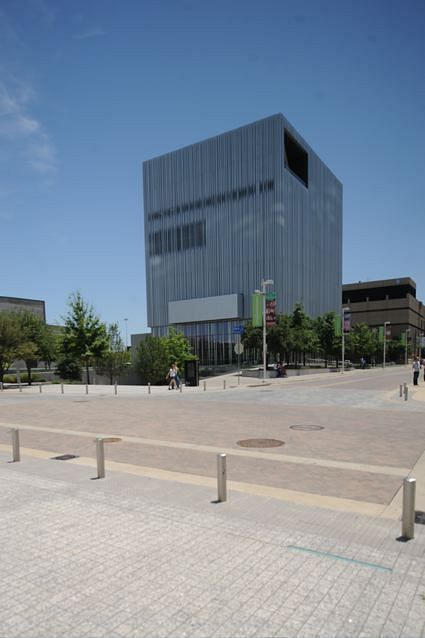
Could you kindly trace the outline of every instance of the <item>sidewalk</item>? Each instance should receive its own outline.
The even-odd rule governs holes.
[[[311,636],[414,637],[425,636],[425,526],[417,525],[415,540],[399,543],[400,522],[310,507],[230,491],[227,503],[214,504],[216,489],[168,482],[107,470],[106,480],[89,480],[95,476],[94,469],[59,461],[24,458],[21,463],[7,463],[9,456],[0,451],[0,483],[2,568],[0,578],[0,635],[8,638],[99,637],[150,637],[183,636],[198,638]]]
[[[385,373],[355,371],[343,376],[327,374],[279,379],[263,384],[254,378],[237,387],[237,378],[217,379],[207,385],[169,393],[166,388],[119,387],[117,397],[111,386],[80,386],[47,386],[1,392],[0,447],[0,544],[2,551],[0,578],[0,634],[1,638],[152,637],[228,638],[317,636],[327,638],[346,636],[414,638],[425,635],[425,525],[415,525],[415,540],[400,543],[401,482],[408,472],[418,480],[417,509],[422,509],[425,449],[423,389],[409,387],[408,402],[398,396],[399,383],[410,380],[410,371],[389,370]],[[228,453],[228,502],[216,504],[216,456],[218,451]],[[96,480],[95,437],[116,436],[122,440],[107,446],[105,479]],[[281,439],[284,445],[270,449],[243,449],[237,442],[253,437]],[[10,427],[21,428],[21,463],[10,463]],[[80,456],[70,461],[50,460],[65,452]]]

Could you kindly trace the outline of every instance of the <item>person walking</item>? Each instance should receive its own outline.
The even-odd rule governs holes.
[[[173,364],[172,365],[172,369],[174,370],[175,374],[175,380],[177,388],[178,390],[180,386],[179,370],[176,363],[175,363]]]
[[[412,362],[413,376],[413,385],[417,386],[418,385],[418,381],[421,365],[421,364],[417,356],[414,356],[413,363]]]
[[[176,388],[176,372],[173,366],[171,366],[168,373],[167,378],[169,382],[169,385],[168,389],[171,390],[175,388]]]

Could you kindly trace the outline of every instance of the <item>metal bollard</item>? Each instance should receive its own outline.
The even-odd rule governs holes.
[[[15,462],[19,462],[20,460],[20,449],[19,434],[19,430],[15,428],[11,430],[12,438],[12,461]]]
[[[183,385],[181,382],[179,388],[181,394],[183,391]]]
[[[404,396],[406,402],[408,399],[408,388],[405,384],[404,391]]]
[[[42,393],[42,386],[40,383],[39,388],[39,393]]]
[[[105,467],[104,446],[104,442],[103,438],[98,437],[96,440],[96,447],[97,469],[97,478],[105,478]]]
[[[240,385],[240,373],[238,376],[238,385]]]
[[[88,394],[88,384],[86,384],[86,394]]]
[[[61,383],[61,394],[64,394],[64,385],[65,384]]]
[[[0,391],[3,391],[4,390],[3,386],[3,382],[0,382]]]
[[[223,380],[223,390],[226,390],[226,380]]]
[[[399,387],[400,389],[400,397],[402,397],[403,393],[403,386],[401,383]]]
[[[403,482],[403,499],[402,522],[402,536],[407,539],[414,539],[415,510],[415,501],[416,479],[412,478],[405,478]]]
[[[117,382],[115,382],[115,385],[114,390],[116,396],[117,394]]]
[[[151,392],[151,385],[149,381],[148,386],[148,393],[150,396]]]
[[[204,381],[203,384],[203,390],[206,391],[206,381]]]
[[[227,479],[226,456],[225,452],[217,455],[217,485],[218,493],[217,502],[223,502],[227,500]]]

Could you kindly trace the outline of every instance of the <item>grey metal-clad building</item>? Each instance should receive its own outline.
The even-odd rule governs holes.
[[[252,292],[259,288],[262,279],[274,279],[278,312],[291,312],[296,302],[302,302],[306,312],[313,316],[340,308],[342,269],[342,185],[293,127],[280,113],[215,137],[145,162],[143,166],[145,237],[148,323],[154,334],[164,334],[170,325],[180,326],[192,340],[203,361],[212,363],[231,360],[232,325],[250,318]]]

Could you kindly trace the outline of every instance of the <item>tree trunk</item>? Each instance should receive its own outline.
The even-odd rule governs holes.
[[[26,362],[27,371],[28,379],[28,385],[31,386],[32,382],[31,370],[31,366],[30,363]]]
[[[86,366],[86,383],[89,384],[90,384],[89,370],[89,366],[87,361]]]

